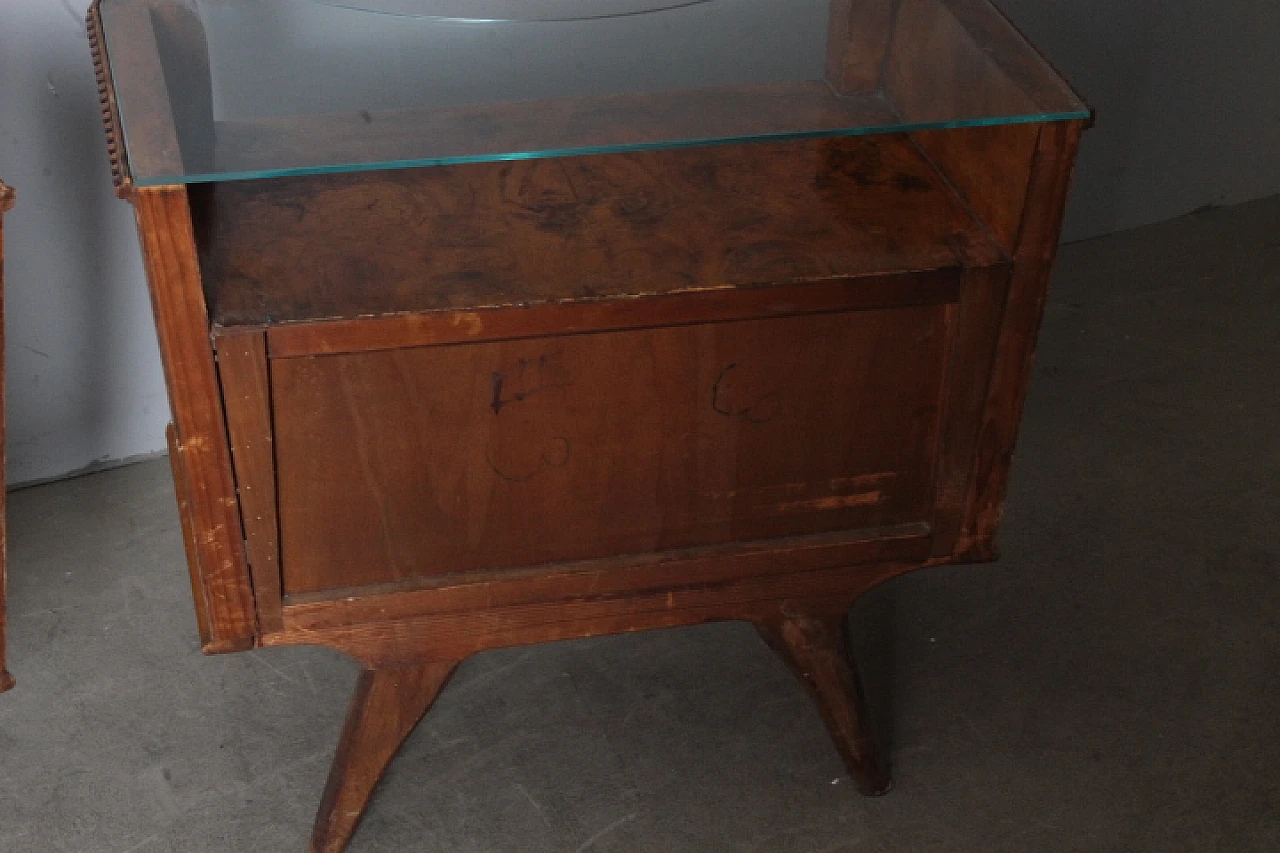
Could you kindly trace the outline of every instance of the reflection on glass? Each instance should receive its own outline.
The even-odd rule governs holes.
[[[410,18],[365,12],[312,0],[198,0],[212,65],[216,118],[225,119],[420,108],[823,79],[828,0],[720,0],[634,16],[549,21],[533,19],[475,23],[453,18]],[[457,13],[470,6],[497,13],[522,4],[356,0],[372,6],[430,7]],[[587,12],[619,5],[608,0],[523,3],[530,10]],[[654,0],[625,0],[621,9],[654,6]],[[267,79],[284,85],[262,85]]]
[[[101,9],[108,59],[124,128],[131,171],[137,183],[151,184],[660,148],[759,139],[786,139],[1084,117],[1085,107],[986,0],[349,0],[103,0]]]

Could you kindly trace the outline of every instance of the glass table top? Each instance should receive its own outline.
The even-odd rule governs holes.
[[[1044,60],[986,0],[100,0],[104,55],[122,128],[130,175],[139,186],[562,156],[762,140],[778,140],[1085,118],[1089,110]]]

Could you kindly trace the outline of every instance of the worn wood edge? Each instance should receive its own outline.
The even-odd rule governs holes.
[[[339,354],[428,346],[548,337],[553,318],[556,336],[691,325],[849,311],[912,307],[958,301],[960,297],[960,267],[949,267],[937,270],[873,275],[771,287],[707,289],[651,297],[639,296],[587,301],[478,309],[416,312],[352,319],[321,320],[268,326],[268,350],[272,359]],[[222,334],[222,330],[243,327],[219,327],[214,334]]]
[[[190,515],[190,508],[183,450],[178,441],[174,424],[166,425],[166,437],[180,525],[190,579],[198,629],[202,647],[207,647],[212,641],[209,627],[207,598],[195,542],[194,529]]]
[[[205,650],[221,650],[251,646],[258,634],[252,584],[245,555],[243,531],[231,468],[231,458],[200,279],[186,186],[136,187],[131,196],[137,217],[163,365],[179,445],[183,448],[192,520],[208,529],[196,529],[196,548],[200,555],[201,575],[207,598],[210,639]]]
[[[1085,120],[1046,124],[1042,129],[1014,261],[1013,274],[983,419],[983,430],[974,457],[974,472],[986,472],[986,477],[972,476],[966,506],[965,523],[955,549],[957,561],[984,561],[997,558],[995,538],[1003,513],[1009,473],[1033,368],[1036,347],[1072,175]]]
[[[182,447],[177,438],[176,431],[173,424],[169,424],[166,429],[171,469],[173,474],[180,525],[182,533],[202,650],[206,654],[220,654],[244,651],[254,647],[254,641],[242,639],[221,640],[213,638],[210,633],[206,589],[195,540],[194,526],[192,521],[185,463]]]
[[[779,573],[778,565],[785,562],[792,572],[863,564],[880,560],[905,561],[925,559],[929,555],[930,532],[927,524],[907,524],[893,527],[836,534],[819,534],[764,541],[682,549],[652,554],[593,559],[564,564],[539,566],[420,579],[416,585],[394,583],[289,596],[285,613],[290,627],[312,627],[354,624],[364,621],[518,605],[618,598],[639,594],[669,591]]]
[[[1043,126],[1028,192],[1028,202],[1034,199],[1043,202],[1041,207],[1028,204],[1021,229],[1015,258],[1016,262],[1036,261],[1051,265],[1059,249],[1061,228],[1065,215],[1065,207],[1084,129],[1088,121],[1082,120],[1048,123]]]
[[[939,438],[934,496],[933,555],[940,556],[953,553],[964,525],[965,504],[973,477],[978,440],[984,425],[985,403],[989,396],[995,357],[1011,284],[1010,269],[992,269],[967,272],[965,293],[957,307],[956,332],[948,358],[947,379],[942,385],[948,392],[942,408],[948,429]]]
[[[7,185],[2,181],[0,181],[0,215],[13,209],[16,199],[16,194],[15,190]],[[3,255],[0,255],[0,259],[2,259]]]
[[[259,623],[262,631],[281,630],[282,585],[277,513],[269,368],[264,331],[242,330],[220,334],[214,338],[221,389],[251,578]]]
[[[133,182],[119,122],[119,114],[114,85],[110,71],[109,58],[102,30],[100,7],[101,0],[93,0],[86,13],[86,26],[96,80],[100,110],[106,138],[113,184],[118,198],[127,199],[131,193]]]
[[[848,607],[860,596],[891,579],[929,564],[922,561],[885,562],[804,572],[778,573],[733,582],[600,600],[585,600],[498,607],[476,612],[435,614],[327,627],[294,626],[286,607],[285,631],[263,636],[264,646],[319,645],[333,648],[371,667],[426,661],[457,661],[486,650],[571,639],[621,634],[715,621],[757,621],[775,612],[779,601],[806,602],[815,608]]]

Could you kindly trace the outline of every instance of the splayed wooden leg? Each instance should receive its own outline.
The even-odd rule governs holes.
[[[862,686],[849,650],[843,614],[799,615],[785,613],[755,623],[763,638],[788,664],[809,690],[836,745],[860,792],[868,796],[880,796],[892,787],[889,774],[881,762],[873,724],[864,698]]]
[[[390,761],[433,703],[454,669],[457,663],[434,663],[362,671],[316,819],[310,849],[311,853],[341,853],[349,842],[376,786]]]

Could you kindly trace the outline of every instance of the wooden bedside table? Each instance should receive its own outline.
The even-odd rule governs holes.
[[[887,579],[924,566],[990,559],[1071,168],[1088,110],[986,0],[620,0],[353,0],[342,5],[233,0],[191,7],[177,0],[99,0],[88,15],[117,187],[136,207],[175,422],[169,441],[204,649],[224,653],[262,645],[323,644],[347,653],[364,667],[311,840],[313,852],[343,850],[384,768],[463,658],[492,648],[729,619],[751,621],[808,686],[861,792],[889,788],[845,640],[844,617],[857,597]]]
[[[15,192],[0,180],[0,694],[14,687],[14,680],[6,668],[6,612],[7,552],[5,468],[5,424],[4,409],[5,375],[3,338],[4,256],[3,221],[5,212],[11,210],[15,201]]]

